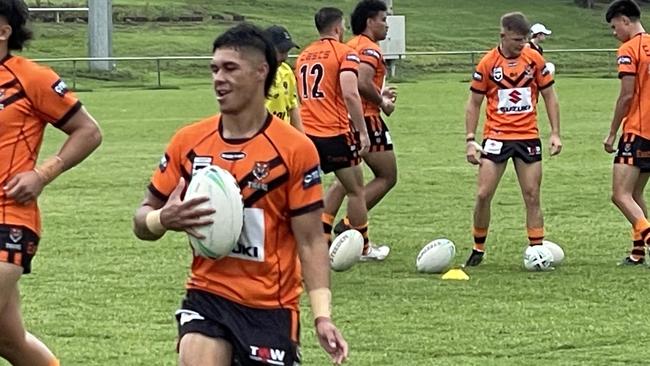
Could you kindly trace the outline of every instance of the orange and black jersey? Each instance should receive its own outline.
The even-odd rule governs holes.
[[[299,95],[301,100],[300,114],[304,130],[307,135],[319,137],[327,137],[336,136],[348,133],[350,129],[347,107],[343,98],[340,83],[340,73],[347,71],[357,73],[360,61],[357,53],[350,47],[331,38],[323,38],[311,44],[302,51],[298,57],[294,69],[297,78]]]
[[[534,139],[539,137],[536,112],[539,91],[552,86],[554,82],[552,74],[546,69],[544,58],[536,51],[528,47],[524,47],[520,55],[515,58],[506,58],[501,52],[499,48],[494,48],[483,57],[477,66],[473,75],[470,89],[476,93],[483,94],[487,96],[486,118],[483,135],[484,138],[511,140],[516,139]]]
[[[346,44],[356,50],[359,55],[360,62],[371,66],[375,71],[373,79],[373,83],[375,87],[380,94],[382,89],[386,72],[386,66],[381,49],[378,44],[368,37],[362,34],[354,37]],[[364,116],[376,116],[380,114],[380,109],[378,105],[369,101],[362,97],[362,104]]]
[[[39,65],[25,58],[11,55],[0,61],[0,184],[4,184],[12,177],[19,173],[32,170],[37,160],[45,128],[48,123],[60,128],[81,108],[81,104],[73,94],[69,92],[64,82],[50,69]],[[33,201],[21,206],[13,200],[6,197],[4,190],[0,189],[0,224],[24,226],[39,234],[42,227],[37,203]]]
[[[189,183],[193,172],[210,165],[216,165],[229,171],[239,183],[244,201],[244,227],[238,245],[228,257],[216,261],[198,256],[194,257],[187,287],[211,292],[244,305],[256,308],[287,308],[298,309],[298,301],[301,290],[301,271],[296,242],[291,227],[291,218],[322,208],[322,191],[318,156],[314,146],[307,137],[285,122],[269,114],[264,126],[256,135],[248,139],[227,139],[222,136],[221,116],[211,117],[181,129],[173,137],[152,179],[149,190],[162,200],[166,200],[182,176]]]
[[[623,120],[623,132],[640,136],[646,139],[650,139],[650,70],[649,66],[650,62],[650,35],[641,32],[620,46],[617,55],[617,61],[619,74],[619,78],[629,75],[635,76],[635,88],[633,98],[626,115]]]
[[[528,44],[528,46],[542,55],[543,55],[543,49],[541,46],[541,45],[536,44],[532,41],[529,41]]]

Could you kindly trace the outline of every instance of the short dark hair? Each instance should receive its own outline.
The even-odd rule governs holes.
[[[387,11],[386,3],[382,0],[361,0],[357,5],[351,15],[351,28],[354,35],[358,35],[364,32],[367,26],[367,19],[375,17],[379,13],[383,11]]]
[[[530,31],[530,26],[529,22],[523,13],[519,12],[513,12],[505,14],[501,17],[501,25],[503,29],[514,32],[518,34],[524,35],[528,35]]]
[[[641,17],[641,10],[639,6],[635,1],[631,0],[614,0],[609,6],[605,16],[606,22],[610,23],[613,18],[620,16],[624,16],[628,17],[631,21],[639,21]]]
[[[244,22],[232,27],[216,38],[213,44],[213,54],[217,49],[224,48],[231,48],[236,50],[247,49],[253,50],[264,54],[267,63],[269,67],[269,71],[264,84],[264,94],[268,95],[269,90],[272,85],[275,78],[278,65],[275,48],[273,44],[264,31],[258,27],[252,24]]]
[[[29,11],[27,6],[23,0],[0,0],[0,16],[5,17],[12,29],[12,33],[8,41],[8,50],[22,50],[27,41],[33,38],[33,34],[27,25],[27,21],[29,17]]]
[[[324,7],[317,11],[314,17],[315,25],[317,29],[320,33],[327,31],[336,23],[341,21],[343,18],[343,13],[340,9],[332,7]]]

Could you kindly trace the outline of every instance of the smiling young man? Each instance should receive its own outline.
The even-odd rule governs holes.
[[[650,176],[650,81],[648,64],[650,63],[650,39],[640,22],[641,10],[633,0],[619,0],[611,3],[605,17],[612,29],[614,36],[623,44],[618,48],[617,61],[620,81],[620,92],[616,104],[608,135],[604,141],[604,150],[609,153],[615,153],[612,178],[612,200],[632,226],[632,252],[620,263],[624,265],[636,265],[645,263],[645,246],[650,240],[650,224],[647,219],[647,208],[644,196],[644,190]],[[616,149],[614,145],[618,130],[623,123],[623,133]]]
[[[523,14],[516,12],[503,15],[501,19],[500,44],[485,55],[476,67],[470,87],[471,91],[466,110],[466,159],[472,164],[479,165],[477,194],[474,212],[473,229],[474,246],[465,266],[478,266],[483,259],[491,214],[491,201],[509,160],[513,161],[526,208],[526,223],[529,245],[541,245],[544,237],[544,227],[540,201],[540,191],[542,172],[542,146],[539,136],[536,107],[538,92],[544,99],[551,128],[549,143],[551,156],[561,152],[559,107],[553,87],[553,76],[545,66],[543,57],[527,45],[529,23]],[[482,147],[475,141],[480,109],[484,97],[488,101],[484,126]]]
[[[198,207],[207,197],[182,200],[185,183],[192,179],[192,173],[209,165],[217,165],[229,171],[239,183],[244,203],[244,225],[237,250],[219,261],[194,255],[185,298],[176,314],[179,327],[179,364],[183,366],[207,366],[276,364],[289,365],[300,364],[299,343],[299,302],[303,279],[308,291],[315,322],[317,339],[336,364],[343,362],[347,356],[347,344],[331,320],[330,270],[327,244],[323,237],[320,219],[323,207],[318,155],[311,141],[296,129],[269,113],[265,106],[265,98],[276,74],[277,62],[275,49],[263,31],[252,25],[244,23],[227,30],[214,41],[211,67],[214,88],[221,113],[180,129],[173,137],[158,168],[154,173],[145,197],[134,218],[134,233],[142,240],[158,240],[167,230],[180,231],[197,237],[194,227],[212,223],[205,217],[215,211]]]

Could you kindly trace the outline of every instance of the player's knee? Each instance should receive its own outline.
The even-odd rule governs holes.
[[[484,203],[489,203],[491,200],[493,196],[494,192],[490,190],[484,189],[479,189],[477,193],[477,197],[476,197],[479,204]]]
[[[539,191],[535,190],[530,190],[532,191],[528,191],[524,192],[523,197],[525,202],[528,207],[539,207],[540,203],[540,196]]]

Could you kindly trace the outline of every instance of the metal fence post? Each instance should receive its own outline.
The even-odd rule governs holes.
[[[73,90],[76,90],[76,84],[77,68],[76,66],[77,62],[78,61],[74,60],[72,61],[73,65]]]
[[[157,80],[158,86],[160,89],[161,85],[161,78],[160,63],[160,59],[158,58],[156,59],[157,71]]]

